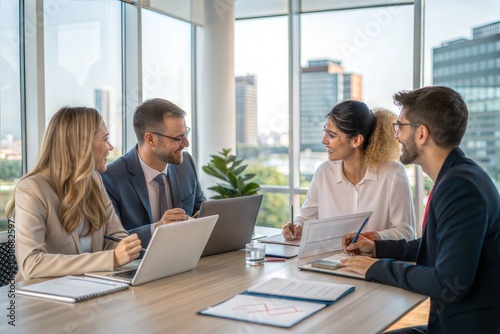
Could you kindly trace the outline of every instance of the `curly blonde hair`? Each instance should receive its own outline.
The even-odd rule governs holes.
[[[373,112],[375,119],[375,127],[369,141],[368,146],[365,151],[365,163],[369,168],[377,170],[382,163],[398,160],[400,153],[400,147],[398,142],[394,136],[393,122],[395,122],[397,118],[395,114],[388,110],[383,108],[374,108]]]
[[[55,113],[50,121],[44,136],[39,158],[33,170],[22,178],[23,179],[42,172],[48,179],[50,185],[61,200],[59,212],[59,218],[64,229],[69,233],[74,232],[83,221],[85,236],[90,235],[106,223],[106,210],[100,186],[95,179],[95,163],[92,152],[93,139],[102,122],[102,117],[96,109],[83,107],[64,107]],[[14,218],[15,212],[15,196],[13,196],[7,205],[6,212],[7,217]]]

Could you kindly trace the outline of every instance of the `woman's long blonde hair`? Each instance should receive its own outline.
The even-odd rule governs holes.
[[[84,236],[86,236],[101,228],[106,222],[106,211],[100,187],[92,176],[95,170],[95,163],[92,150],[94,137],[102,122],[102,117],[96,109],[83,107],[64,107],[55,113],[50,122],[45,133],[38,162],[31,172],[25,175],[22,179],[42,172],[48,179],[49,184],[61,200],[59,212],[59,218],[64,229],[71,234],[84,221]],[[15,218],[15,191],[6,208],[6,216],[10,219]]]

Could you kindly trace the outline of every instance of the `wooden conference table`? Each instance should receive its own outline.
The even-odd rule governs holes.
[[[16,327],[7,326],[6,308],[10,305],[9,286],[0,287],[0,309],[3,310],[0,322],[0,333],[165,333],[322,333],[378,333],[387,328],[425,299],[424,296],[381,284],[317,273],[298,270],[296,258],[280,262],[267,262],[259,266],[246,266],[244,250],[231,252],[202,258],[194,270],[138,286],[105,296],[74,304],[58,302],[16,295],[15,302]],[[256,284],[274,277],[285,277],[356,285],[355,291],[289,329],[280,328],[202,315],[197,315],[198,311],[226,300]],[[42,280],[34,280],[25,283],[37,282]]]

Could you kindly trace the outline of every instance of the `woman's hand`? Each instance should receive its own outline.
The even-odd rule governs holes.
[[[120,241],[117,246],[114,250],[114,266],[117,267],[124,265],[137,258],[138,258],[142,249],[141,245],[141,241],[135,233],[125,238]]]
[[[301,239],[302,227],[303,226],[295,224],[294,226],[293,233],[291,228],[292,226],[290,222],[288,222],[284,225],[282,233],[284,239],[288,241],[295,240]]]

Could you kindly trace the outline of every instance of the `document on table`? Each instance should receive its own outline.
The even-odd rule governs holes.
[[[252,287],[247,290],[247,293],[286,297],[316,302],[325,302],[332,303],[341,298],[345,295],[354,290],[354,286],[352,285],[328,283],[308,280],[304,280],[280,278],[275,277],[267,281]]]
[[[346,234],[356,232],[359,227],[366,218],[371,216],[372,212],[366,212],[360,213],[326,218],[306,221],[304,222],[301,240],[299,250],[298,258],[302,258],[342,250],[342,237]]]
[[[327,283],[314,281],[278,278],[273,278],[265,282],[252,287],[243,293],[235,296],[219,304],[200,311],[200,314],[213,316],[287,328],[296,324],[318,311],[331,304],[353,291],[355,287],[351,285]]]

